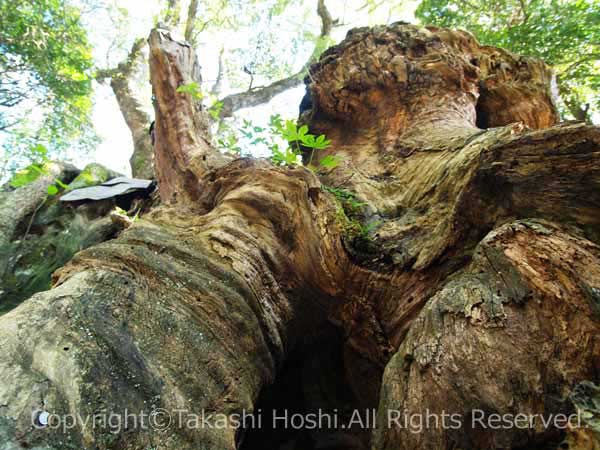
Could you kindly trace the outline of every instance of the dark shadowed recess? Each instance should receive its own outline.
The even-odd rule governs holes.
[[[241,443],[240,450],[369,450],[371,430],[367,426],[367,416],[370,409],[375,408],[376,404],[366,405],[353,394],[348,378],[349,371],[344,360],[344,341],[342,333],[332,325],[328,325],[315,336],[307,337],[305,342],[292,353],[280,371],[275,383],[263,389],[256,406],[256,417],[261,417],[261,425],[238,431],[238,439]],[[355,425],[350,427],[353,411],[358,411],[361,415],[365,428]]]

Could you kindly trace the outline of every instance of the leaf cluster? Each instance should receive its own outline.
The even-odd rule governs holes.
[[[180,85],[176,90],[177,93],[183,93],[188,94],[195,100],[202,100],[203,96],[200,85],[196,82],[191,82],[186,84]]]
[[[84,150],[90,148],[95,141],[91,132],[92,57],[91,48],[78,11],[64,0],[23,0],[16,3],[9,0],[0,0],[0,129],[4,134],[2,144],[9,158],[20,159],[32,146],[43,142],[48,151],[55,153],[65,149],[74,144]]]
[[[222,124],[217,141],[217,146],[222,150],[242,155],[242,147],[245,143],[248,147],[263,145],[269,150],[271,162],[278,165],[301,165],[303,152],[309,152],[307,167],[312,170],[319,168],[332,169],[336,168],[340,162],[340,157],[328,155],[320,159],[317,168],[312,163],[316,152],[328,148],[331,144],[331,140],[324,135],[315,135],[310,133],[307,125],[298,126],[294,120],[285,120],[278,114],[270,116],[268,127],[259,126],[244,118],[240,127]]]
[[[35,181],[41,176],[48,175],[50,172],[49,167],[50,161],[47,156],[48,150],[43,145],[39,144],[30,149],[33,154],[37,155],[36,161],[25,168],[15,173],[9,183],[10,187],[17,188],[25,186]],[[50,197],[58,194],[61,189],[65,189],[68,187],[62,181],[55,177],[54,183],[48,186],[47,193]]]

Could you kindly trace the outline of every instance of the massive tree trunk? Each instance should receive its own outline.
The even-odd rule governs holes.
[[[302,167],[277,167],[262,159],[226,160],[211,147],[202,106],[176,88],[198,77],[197,64],[190,48],[157,29],[150,34],[150,64],[156,104],[156,169],[163,203],[115,239],[83,251],[55,275],[54,289],[36,295],[0,320],[0,380],[0,412],[0,448],[215,449],[293,448],[396,449],[549,448],[564,438],[575,448],[593,448],[594,429],[549,427],[488,429],[470,422],[474,414],[567,414],[585,406],[589,420],[599,376],[600,208],[600,131],[586,124],[556,124],[558,117],[550,93],[551,73],[543,63],[479,45],[468,33],[395,24],[388,27],[355,30],[311,67],[313,110],[302,117],[314,133],[326,133],[333,141],[326,153],[342,158],[339,167],[314,173]],[[379,408],[374,430],[359,426],[298,432],[214,425],[220,414],[259,413],[278,406],[304,412],[321,407],[338,411],[344,421],[352,408]],[[445,414],[460,416],[459,428],[402,426],[402,417]],[[74,427],[56,426],[60,414],[80,415]],[[91,423],[111,413],[122,419],[118,424]],[[47,417],[39,412],[52,413],[48,427],[35,426]]]

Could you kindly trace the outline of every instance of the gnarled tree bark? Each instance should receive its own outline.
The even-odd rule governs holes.
[[[552,414],[573,410],[569,395],[579,383],[598,384],[600,257],[598,226],[600,219],[600,131],[586,124],[556,124],[558,118],[550,93],[550,73],[545,64],[480,45],[466,32],[423,28],[399,23],[386,27],[356,29],[311,67],[313,110],[303,117],[315,133],[324,132],[334,142],[324,153],[342,158],[339,167],[314,173],[302,167],[276,167],[264,160],[243,159],[227,162],[210,146],[201,107],[176,87],[197,78],[197,65],[190,48],[157,29],[150,35],[151,69],[157,116],[156,168],[163,204],[136,222],[116,239],[83,251],[56,274],[54,289],[37,295],[0,319],[0,379],[16,382],[0,384],[0,434],[8,450],[22,446],[61,449],[68,443],[77,448],[239,449],[250,432],[241,428],[191,427],[180,414],[237,413],[259,409],[259,395],[282,374],[285,361],[317,331],[335,325],[342,335],[337,380],[347,379],[349,405],[379,406],[379,419],[371,444],[374,449],[526,448],[563,439],[560,431],[540,428],[493,431],[465,425],[458,429],[428,428],[419,433],[385,423],[388,410],[412,414],[452,412],[466,417],[473,411]],[[39,410],[88,417],[97,413],[154,411],[155,420],[169,410],[174,421],[167,431],[137,426],[111,433],[107,427],[79,424],[67,430],[32,426]],[[344,446],[311,434],[313,448],[369,448],[368,435],[341,430]],[[356,201],[352,210],[327,192],[351,192]],[[259,436],[251,435],[248,448],[261,448]]]

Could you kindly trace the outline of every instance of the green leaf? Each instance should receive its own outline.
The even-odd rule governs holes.
[[[329,147],[331,143],[331,140],[327,140],[324,135],[320,135],[317,139],[313,148],[321,150]],[[320,139],[323,138],[322,140]]]
[[[201,100],[203,97],[200,86],[197,82],[191,82],[186,84],[180,85],[176,90],[177,93],[182,93],[189,94],[196,100]]]
[[[327,155],[327,156],[323,158],[319,161],[319,165],[325,168],[336,168],[340,163],[342,159],[341,157],[332,155]]]
[[[308,130],[308,126],[307,125],[302,125],[298,131],[298,135],[300,139],[307,134]]]
[[[15,173],[12,179],[10,180],[9,185],[14,188],[18,188],[29,184],[36,180],[41,175],[45,174],[46,172],[42,166],[34,163],[27,167]]]
[[[48,152],[47,148],[43,145],[38,143],[32,147],[32,152],[36,154],[37,154],[38,157],[44,158],[46,157]]]
[[[59,191],[59,189],[54,185],[50,185],[49,187],[48,185],[47,191],[48,195],[52,196],[56,195]]]
[[[60,180],[59,179],[55,179],[55,183],[63,189],[69,188],[68,187],[68,186]]]
[[[288,150],[285,155],[285,163],[289,165],[294,165],[298,164],[298,155],[292,151],[290,151]]]
[[[31,170],[36,172],[41,175],[46,174],[47,172],[47,170],[41,164],[37,163],[36,163],[29,166]]]
[[[301,141],[303,145],[310,148],[314,148],[316,144],[315,143],[315,136],[310,134],[301,137]]]
[[[288,141],[297,141],[298,139],[298,135],[297,126],[294,121],[288,120],[287,120],[285,124],[285,129],[283,130],[282,137]]]

